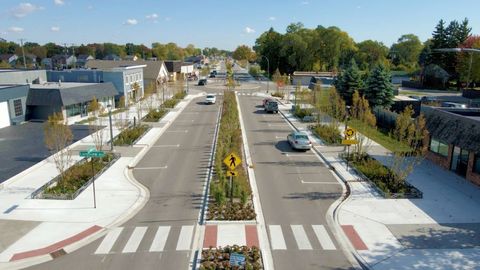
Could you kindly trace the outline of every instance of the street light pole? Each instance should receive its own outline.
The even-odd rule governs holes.
[[[111,109],[111,105],[107,105],[108,110],[109,114],[109,118],[110,132],[110,151],[113,152],[113,135],[112,120]]]
[[[269,64],[269,60],[266,56],[262,55],[261,56],[261,57],[266,59],[267,61],[267,75],[268,73],[267,82],[267,94],[269,91],[269,85],[270,77]]]

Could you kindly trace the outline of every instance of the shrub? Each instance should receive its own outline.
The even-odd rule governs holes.
[[[272,94],[273,97],[277,97],[283,99],[284,97],[284,93],[282,93],[278,91],[277,91],[273,93]]]
[[[139,125],[137,126],[128,128],[121,132],[114,140],[114,145],[118,146],[121,145],[133,145],[134,142],[139,138],[148,130],[148,126],[144,125]]]
[[[340,132],[337,127],[330,125],[324,125],[320,124],[313,127],[312,128],[313,132],[318,136],[327,144],[340,144],[342,139],[341,133]]]
[[[208,249],[204,249],[201,254],[200,269],[213,269],[211,270],[220,269],[245,269],[258,270],[263,269],[261,258],[261,250],[257,247],[252,247],[233,245],[234,246],[219,247],[217,250],[212,247]],[[241,254],[245,256],[245,268],[231,267],[229,262],[231,253]]]
[[[148,113],[144,118],[143,120],[146,122],[156,122],[164,116],[167,112],[167,111],[163,109],[157,110],[158,109],[153,109],[148,112]]]
[[[176,99],[168,99],[164,101],[162,105],[165,108],[174,108],[179,101]]]
[[[177,99],[180,100],[185,98],[187,94],[185,94],[187,93],[183,91],[181,92],[176,93],[173,97],[173,99]]]
[[[294,114],[297,117],[301,119],[302,119],[306,116],[312,116],[314,111],[313,109],[304,109],[296,108]]]

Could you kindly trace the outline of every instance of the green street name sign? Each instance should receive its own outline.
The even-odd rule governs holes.
[[[99,158],[105,156],[105,153],[102,151],[96,151],[95,148],[92,148],[87,151],[79,151],[80,157],[85,157],[89,158],[94,157]]]

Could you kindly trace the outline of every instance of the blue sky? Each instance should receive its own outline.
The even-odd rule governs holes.
[[[377,0],[222,0],[184,0],[180,1],[148,0],[30,0],[21,1],[0,0],[0,36],[10,41],[18,42],[20,38],[43,44],[50,41],[77,45],[95,42],[142,43],[150,47],[152,42],[174,42],[182,46],[192,43],[198,47],[213,47],[232,50],[237,46],[243,44],[252,46],[259,35],[271,27],[283,33],[287,25],[293,22],[302,22],[306,27],[313,28],[318,25],[329,26],[337,26],[346,31],[358,42],[368,39],[378,40],[389,46],[403,34],[410,33],[418,35],[422,41],[430,37],[435,25],[442,18],[447,21],[455,19],[461,20],[465,17],[469,18],[474,34],[480,34],[480,0],[405,0],[401,1]]]

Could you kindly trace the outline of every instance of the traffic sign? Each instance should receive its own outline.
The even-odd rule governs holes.
[[[347,140],[342,140],[342,144],[347,145],[358,144],[358,140],[352,139],[345,139]]]
[[[231,170],[229,171],[233,171],[236,167],[240,165],[242,161],[234,152],[232,152],[223,160],[224,164]]]
[[[95,148],[92,148],[87,151],[80,151],[79,153],[80,157],[85,157],[90,158],[94,157],[99,158],[105,156],[105,153],[102,151],[96,151]]]
[[[231,253],[230,256],[230,265],[233,266],[244,266],[246,261],[245,256],[242,254],[235,253]]]
[[[352,138],[355,134],[355,130],[352,128],[347,128],[344,132],[345,138],[348,139]]]
[[[234,176],[232,177],[238,176],[238,172],[234,170],[231,170],[227,171],[227,176]]]

